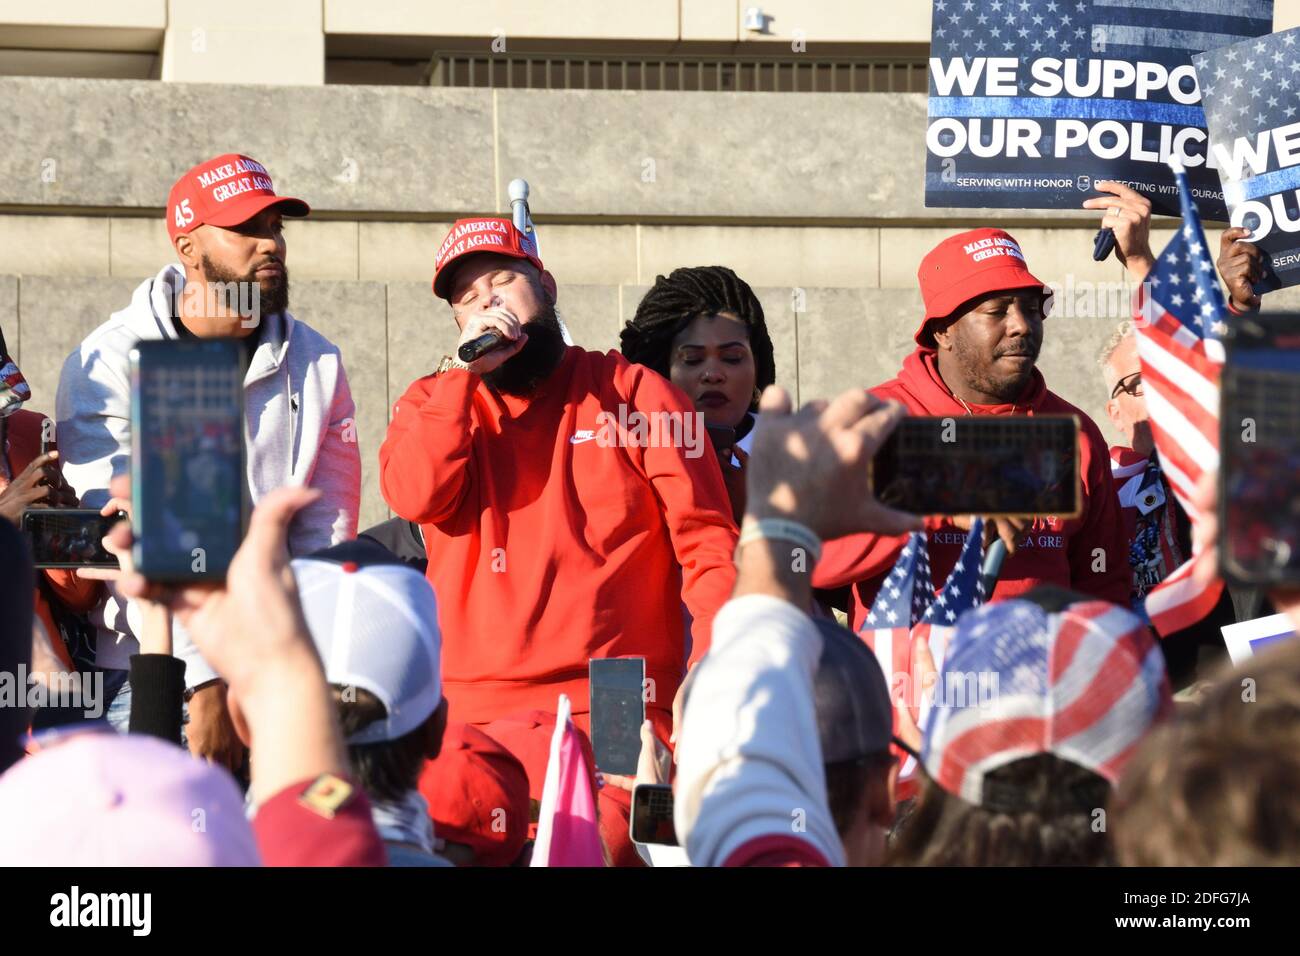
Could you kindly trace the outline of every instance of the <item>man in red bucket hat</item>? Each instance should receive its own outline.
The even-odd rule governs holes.
[[[875,396],[904,403],[910,414],[931,416],[1072,414],[1081,422],[1080,465],[1083,507],[1079,517],[995,518],[986,523],[986,530],[1003,538],[1008,550],[992,599],[1010,598],[1049,582],[1126,606],[1128,569],[1125,542],[1117,509],[1106,444],[1097,426],[1086,414],[1050,391],[1036,365],[1052,300],[1052,290],[1029,270],[1019,243],[1002,229],[980,228],[946,238],[923,258],[917,275],[926,311],[914,336],[917,345],[895,378],[870,390]],[[814,585],[826,589],[851,588],[850,623],[858,631],[882,582],[894,564],[907,538],[862,534],[827,542],[814,574]],[[934,580],[943,581],[955,564],[964,541],[966,520],[931,518],[928,523],[929,556]]]

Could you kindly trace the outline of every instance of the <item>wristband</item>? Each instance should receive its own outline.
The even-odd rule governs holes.
[[[219,677],[206,680],[186,689],[183,695],[183,699],[187,704],[198,691],[205,689],[215,684],[220,683],[222,679]]]
[[[793,543],[807,551],[815,564],[821,555],[822,547],[820,538],[804,524],[784,518],[766,518],[757,520],[747,519],[743,522],[737,548],[758,540],[780,540]]]

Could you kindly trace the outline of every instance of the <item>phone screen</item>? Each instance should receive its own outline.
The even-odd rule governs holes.
[[[1265,585],[1300,582],[1300,454],[1300,347],[1282,347],[1286,340],[1271,336],[1266,343],[1243,343],[1230,349],[1223,376],[1221,495],[1223,539],[1220,562],[1227,578],[1235,583]],[[1300,319],[1289,319],[1300,328]]]
[[[37,568],[119,567],[118,559],[103,549],[101,542],[111,527],[125,515],[121,512],[106,517],[93,509],[30,509],[23,512],[21,526],[30,541],[34,563]]]
[[[871,486],[876,497],[888,506],[918,515],[1006,515],[1074,517],[1081,511],[1078,457],[1078,420],[1073,416],[1011,416],[905,417],[871,462]]]
[[[604,772],[625,775],[635,774],[641,748],[640,729],[645,717],[643,690],[645,674],[645,658],[624,658],[590,659],[589,664],[589,696],[593,751],[597,767]]]
[[[135,563],[143,576],[162,581],[221,580],[244,534],[247,492],[244,460],[243,351],[235,339],[141,341],[132,352],[132,488],[135,524]]]
[[[635,843],[679,846],[673,818],[673,793],[670,785],[639,784],[634,787],[630,819],[630,836]]]

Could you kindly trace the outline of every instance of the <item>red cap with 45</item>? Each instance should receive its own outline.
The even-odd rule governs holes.
[[[167,223],[170,239],[187,232],[202,224],[230,227],[246,222],[266,208],[278,204],[283,215],[303,217],[310,213],[310,207],[300,199],[276,195],[269,173],[263,165],[243,154],[224,154],[193,167],[181,177],[172,188],[167,202]]]
[[[484,252],[528,260],[540,271],[544,269],[533,237],[518,230],[510,219],[501,217],[464,218],[455,222],[441,244],[435,256],[435,273],[432,290],[438,297],[450,300],[449,281],[453,271],[448,267],[463,257]]]

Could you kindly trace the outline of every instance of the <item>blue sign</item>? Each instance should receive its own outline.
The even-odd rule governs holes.
[[[1194,58],[1203,95],[1210,136],[1211,156],[1221,178],[1231,224],[1252,230],[1246,241],[1257,243],[1264,253],[1264,272],[1254,291],[1261,293],[1300,283],[1300,28],[1219,49]]]
[[[925,202],[927,206],[1076,209],[1095,193],[1091,184],[1099,178],[1123,182],[1150,198],[1155,213],[1179,215],[1179,196],[1168,161],[1176,158],[1187,171],[1193,195],[1205,219],[1227,218],[1218,173],[1207,165],[1207,136],[1193,55],[1272,32],[1273,0],[933,0]]]

